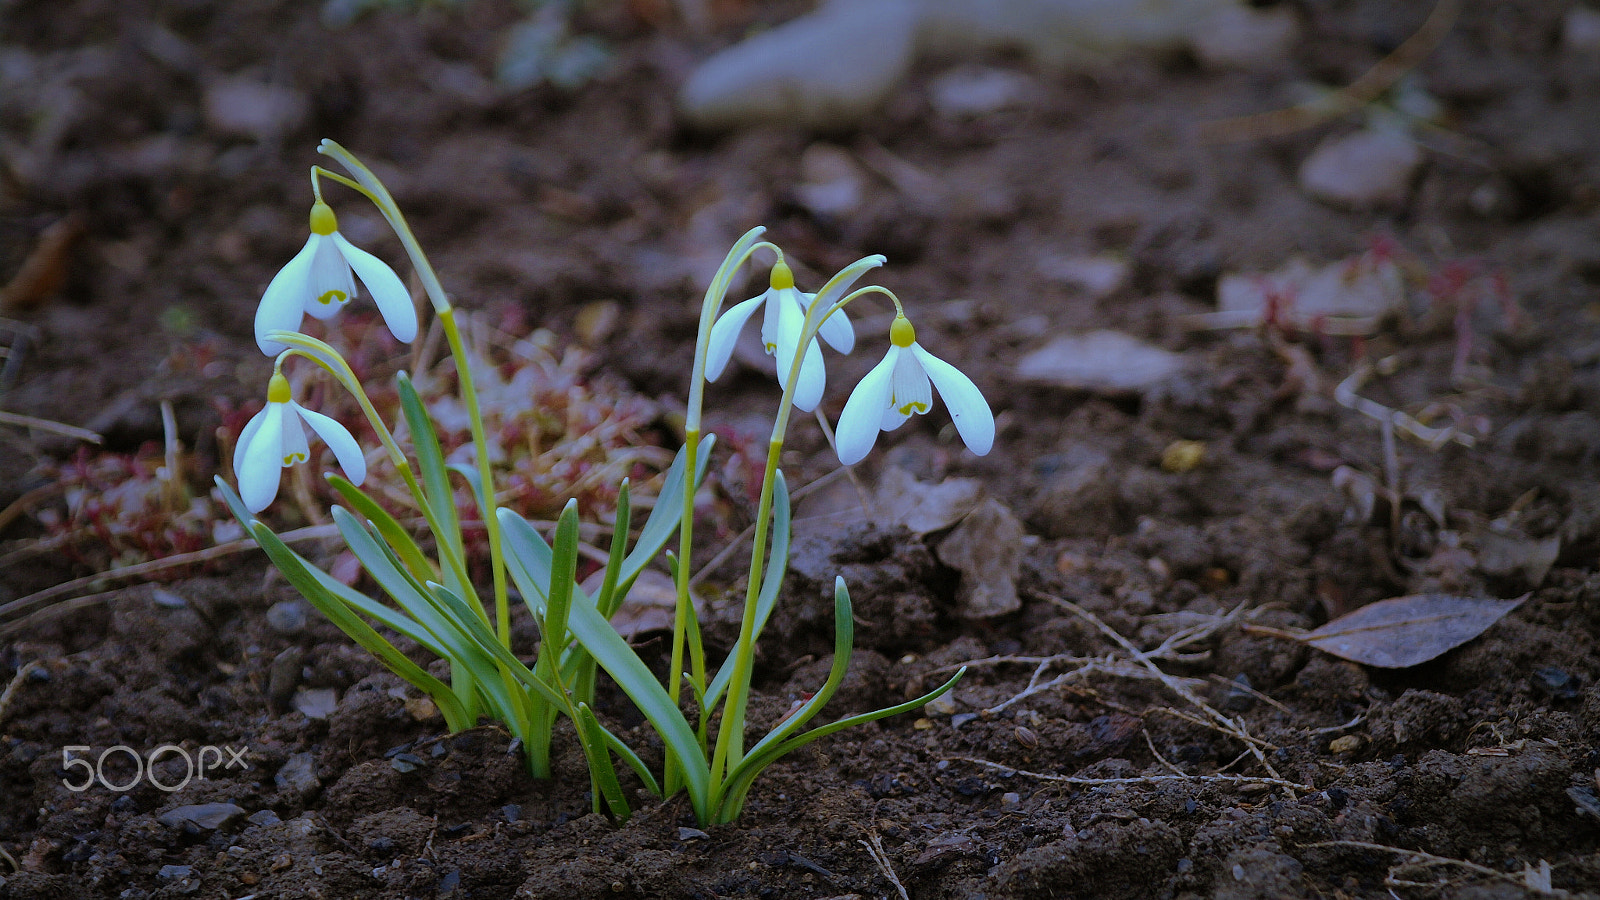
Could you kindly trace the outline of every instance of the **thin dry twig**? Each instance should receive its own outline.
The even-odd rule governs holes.
[[[1379,361],[1376,368],[1372,362],[1363,361],[1335,388],[1334,395],[1337,402],[1346,407],[1413,437],[1436,452],[1452,440],[1468,448],[1476,446],[1476,437],[1451,426],[1440,429],[1432,428],[1406,413],[1361,396],[1357,392],[1378,368],[1392,370],[1397,362],[1393,356]]]
[[[1416,66],[1437,47],[1452,27],[1459,12],[1460,0],[1439,0],[1426,20],[1413,35],[1361,76],[1348,85],[1314,101],[1263,113],[1211,121],[1201,124],[1200,139],[1207,143],[1225,143],[1279,136],[1303,130],[1353,111],[1374,101]]]
[[[17,614],[33,606],[89,588],[102,582],[144,577],[167,569],[201,563],[255,548],[257,543],[251,538],[244,538],[205,549],[122,567],[65,582],[0,605],[0,617]],[[337,537],[339,532],[334,525],[304,527],[279,536],[286,543]]]
[[[6,424],[38,430],[62,435],[90,443],[99,444],[103,442],[102,436],[93,431],[40,418],[0,410],[0,424]]]
[[[1136,776],[1117,778],[1088,778],[1032,772],[974,757],[952,756],[944,759],[971,763],[992,769],[1045,781],[1063,783],[1081,786],[1098,786],[1165,783],[1178,781],[1247,784],[1264,784],[1312,793],[1318,790],[1314,787],[1278,777],[1250,776],[1221,774],[1183,774]]]
[[[1405,865],[1429,868],[1453,866],[1481,876],[1509,881],[1527,886],[1528,873],[1508,873],[1468,861],[1435,855],[1427,852],[1362,841],[1344,840],[1334,840],[1303,845],[1305,848],[1346,847],[1390,853],[1405,857],[1402,863],[1390,867],[1385,883],[1394,886],[1417,887],[1438,887],[1433,883],[1406,881],[1396,877],[1397,870]]]
[[[895,888],[901,900],[909,900],[909,895],[906,888],[896,875],[878,834],[875,830],[868,830],[868,840],[857,840],[864,847],[880,871],[890,882]]]
[[[1155,663],[1150,654],[1140,650],[1129,640],[1086,609],[1072,602],[1050,594],[1039,593],[1038,596],[1082,618],[1123,648],[1134,660],[1142,665],[1159,681],[1190,704],[1204,712],[1207,718],[1220,730],[1244,742],[1259,763],[1274,779],[1283,780],[1263,752],[1262,741],[1249,734],[1242,722],[1223,715],[1195,693],[1183,680],[1164,672]]]
[[[0,692],[0,723],[3,723],[16,692],[25,679],[35,671],[44,667],[39,661],[33,660],[19,667],[14,676],[3,692]]]

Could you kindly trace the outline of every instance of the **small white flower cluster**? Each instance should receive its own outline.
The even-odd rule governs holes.
[[[835,436],[839,460],[850,466],[866,458],[881,431],[895,431],[914,414],[926,413],[932,405],[932,389],[937,387],[966,446],[977,455],[986,455],[992,447],[996,423],[986,400],[969,377],[917,344],[915,330],[896,303],[897,313],[890,330],[890,347],[884,358],[856,385],[839,420]],[[714,381],[721,375],[731,357],[740,330],[759,307],[766,306],[761,332],[766,353],[773,356],[779,381],[783,381],[798,350],[806,317],[818,295],[796,290],[792,269],[780,259],[773,267],[767,292],[730,307],[714,324],[708,344],[706,378]],[[825,386],[825,369],[817,340],[812,338],[805,349],[792,402],[800,410],[812,411],[821,400]],[[854,347],[854,333],[842,307],[824,317],[814,332],[836,351],[848,354]]]
[[[255,316],[255,337],[261,351],[281,361],[289,346],[271,336],[276,332],[297,332],[305,316],[328,319],[357,295],[356,277],[369,289],[390,331],[403,343],[416,339],[419,321],[409,293],[396,272],[377,257],[356,247],[339,233],[333,210],[318,197],[310,211],[310,236],[302,250],[270,281]],[[880,431],[890,431],[931,408],[934,387],[944,399],[960,436],[973,453],[984,456],[993,445],[995,423],[990,407],[970,378],[918,345],[914,329],[895,300],[897,315],[892,324],[888,354],[856,385],[837,424],[836,441],[840,462],[852,466],[870,453]],[[247,423],[233,458],[241,497],[250,511],[259,512],[274,500],[283,469],[309,458],[305,424],[329,445],[352,484],[361,484],[367,472],[363,455],[352,434],[335,420],[295,404],[288,381],[276,369],[268,389],[267,406]],[[768,291],[729,308],[712,326],[707,344],[706,378],[714,381],[725,371],[742,328],[759,308],[765,307],[761,334],[766,353],[773,356],[780,381],[787,379],[818,295],[797,290],[792,271],[780,258],[771,269]],[[817,337],[839,353],[850,353],[856,338],[842,305],[825,312],[807,339],[792,398],[795,407],[810,412],[820,403],[826,386],[826,372]],[[854,278],[845,278],[831,296],[834,300]],[[857,264],[857,276],[868,267]]]
[[[290,348],[268,336],[275,331],[299,331],[305,315],[329,319],[357,295],[356,276],[367,286],[392,334],[404,343],[416,339],[419,321],[408,291],[393,269],[373,255],[354,246],[339,233],[333,210],[319,198],[310,212],[310,235],[304,247],[271,280],[255,316],[255,337],[260,350],[271,358]],[[267,405],[246,424],[234,454],[234,468],[242,500],[251,512],[260,512],[273,502],[283,469],[308,459],[309,447],[303,425],[308,425],[330,447],[349,480],[359,486],[366,476],[365,459],[357,441],[340,422],[294,403],[289,382],[276,370],[269,384]]]

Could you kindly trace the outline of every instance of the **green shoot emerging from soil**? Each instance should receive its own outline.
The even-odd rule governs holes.
[[[598,588],[592,594],[580,586],[578,501],[566,502],[549,542],[526,518],[498,505],[484,399],[473,373],[490,376],[470,350],[442,286],[392,197],[371,171],[336,143],[324,140],[318,150],[343,166],[349,176],[314,166],[310,239],[267,289],[256,318],[256,342],[275,362],[264,409],[245,427],[233,456],[239,491],[217,480],[229,507],[290,583],[324,614],[398,675],[434,699],[452,731],[472,727],[482,716],[505,724],[524,749],[531,775],[550,777],[554,727],[561,716],[570,720],[586,759],[595,809],[623,819],[630,813],[614,762],[619,759],[657,796],[683,791],[701,824],[733,821],[759,772],[788,752],[835,731],[919,707],[950,690],[962,673],[921,698],[804,731],[843,681],[853,644],[851,600],[842,578],[834,582],[835,654],[829,677],[808,700],[748,746],[746,724],[756,642],[780,595],[790,542],[790,495],[778,465],[792,408],[813,411],[823,396],[826,375],[818,338],[840,353],[852,350],[855,338],[843,309],[863,296],[882,295],[897,311],[886,356],[854,389],[837,426],[840,461],[851,465],[867,456],[879,435],[930,409],[936,386],[968,448],[981,455],[992,446],[995,426],[988,404],[969,378],[922,348],[898,298],[881,287],[850,288],[884,257],[869,256],[844,268],[813,295],[799,291],[781,250],[752,229],[732,247],[704,295],[685,423],[685,442],[668,471],[650,515],[631,542],[632,510],[627,479],[617,491],[612,542]],[[783,388],[769,441],[738,640],[720,667],[710,667],[689,591],[695,493],[705,474],[714,440],[701,432],[705,384],[726,368],[741,326],[764,306],[762,337]],[[341,236],[333,210],[321,197],[324,180],[352,188],[374,204],[404,245],[449,347],[470,442],[448,462],[434,417],[405,371],[395,377],[401,422],[388,423],[360,378],[336,347],[299,332],[304,315],[331,318],[366,285],[393,336],[409,343],[420,331],[414,305],[395,271]],[[394,605],[380,602],[342,583],[290,549],[256,514],[274,502],[283,470],[310,458],[306,426],[331,449],[345,475],[326,476],[344,503],[329,513],[350,551]],[[299,357],[326,371],[362,412],[404,494],[427,526],[422,537],[363,487],[369,464],[357,439],[338,420],[295,403],[293,382],[281,371]],[[669,680],[664,685],[611,623],[635,581],[676,536],[676,551],[663,554],[676,586]],[[594,708],[598,671],[608,673],[649,722],[665,746],[662,778],[602,723]],[[759,250],[774,254],[769,291],[721,312],[733,277]],[[511,648],[512,584],[540,630],[541,641],[530,663]],[[449,663],[448,684],[401,652],[384,634],[399,633]],[[489,587],[481,594],[467,557],[486,548]],[[476,509],[463,512],[453,498],[456,481],[469,488]],[[475,546],[463,537],[476,529],[485,539]]]

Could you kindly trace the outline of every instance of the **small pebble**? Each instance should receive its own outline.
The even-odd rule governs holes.
[[[958,729],[968,723],[978,718],[978,715],[974,713],[959,713],[951,717],[951,726]]]
[[[308,614],[305,604],[298,600],[286,600],[273,604],[266,613],[267,623],[273,631],[285,635],[297,633],[305,627],[308,621]]]
[[[1543,667],[1533,672],[1532,685],[1536,691],[1554,699],[1565,700],[1575,699],[1581,692],[1581,684],[1579,679],[1561,668],[1553,667]]]
[[[152,598],[157,605],[169,609],[179,609],[187,606],[187,601],[182,596],[162,588],[156,588],[152,594]]]
[[[1364,740],[1360,735],[1345,735],[1332,740],[1329,745],[1329,752],[1336,754],[1346,754],[1355,752],[1362,747]]]
[[[1317,199],[1340,206],[1358,209],[1397,204],[1405,200],[1414,174],[1423,161],[1422,150],[1405,136],[1385,130],[1367,130],[1329,139],[1319,146],[1300,168],[1299,179],[1302,189]]]
[[[252,824],[264,827],[279,824],[281,819],[275,811],[268,809],[264,809],[252,814],[246,820]]]
[[[954,698],[947,693],[923,705],[924,712],[929,716],[952,716],[958,711]]]
[[[1019,805],[1021,800],[1019,792],[1005,792],[1001,798],[1002,807],[1015,807]]]
[[[158,872],[158,878],[165,880],[179,880],[186,879],[192,876],[193,870],[191,866],[185,865],[163,865]]]
[[[279,790],[299,794],[309,794],[322,786],[316,771],[315,755],[310,752],[302,752],[291,755],[274,777],[274,783]]]
[[[220,802],[180,806],[162,813],[157,817],[157,821],[170,828],[177,828],[191,826],[203,831],[209,831],[217,829],[235,817],[243,815],[244,809],[233,804]]]
[[[709,839],[709,834],[698,829],[686,827],[680,827],[676,830],[679,841],[700,840]]]

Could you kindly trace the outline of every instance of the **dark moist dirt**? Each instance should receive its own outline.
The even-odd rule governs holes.
[[[162,587],[133,586],[7,631],[0,673],[13,688],[0,733],[0,897],[894,897],[897,891],[866,849],[874,839],[911,898],[1508,897],[1532,894],[1544,862],[1553,891],[1600,894],[1600,657],[1597,293],[1600,58],[1560,46],[1564,2],[1474,3],[1416,74],[1481,160],[1430,151],[1405,204],[1377,212],[1340,212],[1307,199],[1294,182],[1300,160],[1348,121],[1268,140],[1204,147],[1192,137],[1197,121],[1281,106],[1294,80],[1348,83],[1420,25],[1427,4],[1290,3],[1310,25],[1289,61],[1255,75],[1211,73],[1182,55],[1124,60],[1089,75],[1053,74],[1000,58],[1042,86],[1030,106],[954,121],[930,107],[927,63],[865,125],[826,140],[866,156],[883,149],[939,179],[947,199],[933,208],[872,175],[861,209],[837,222],[813,216],[793,199],[809,135],[768,127],[709,137],[676,125],[670,96],[699,55],[794,10],[727,4],[714,34],[693,36],[655,3],[605,5],[582,24],[618,50],[613,73],[568,95],[546,87],[502,97],[489,84],[499,34],[521,15],[508,1],[382,12],[330,33],[311,4],[14,0],[0,7],[5,65],[31,65],[39,97],[5,100],[0,261],[8,278],[52,222],[75,215],[82,227],[61,296],[6,311],[39,329],[5,409],[95,428],[122,452],[162,437],[157,402],[170,399],[206,479],[216,465],[219,406],[256,402],[269,367],[250,340],[251,312],[268,278],[301,244],[313,146],[329,135],[378,164],[461,305],[572,335],[585,303],[620,301],[620,324],[597,343],[598,363],[652,398],[682,393],[703,276],[739,232],[765,223],[811,284],[860,254],[887,253],[880,280],[912,304],[922,342],[973,375],[1001,422],[995,452],[979,460],[959,446],[939,410],[894,434],[861,473],[870,485],[887,462],[925,479],[972,476],[1027,524],[1020,611],[980,622],[958,616],[959,575],[939,562],[932,538],[877,526],[814,523],[760,657],[752,720],[767,726],[825,678],[832,637],[825,571],[844,571],[855,591],[858,649],[829,717],[903,701],[968,659],[1127,654],[1052,597],[1077,603],[1143,648],[1242,605],[1249,610],[1163,666],[1261,741],[1264,764],[1157,681],[1094,674],[982,715],[1028,687],[1031,662],[975,667],[943,710],[907,715],[824,739],[768,771],[738,824],[698,830],[682,798],[658,803],[632,784],[637,814],[623,827],[590,813],[581,757],[558,735],[557,781],[531,781],[503,731],[489,724],[456,736],[325,620],[268,624],[267,609],[293,596],[255,554]],[[1470,387],[1453,388],[1451,311],[1416,309],[1363,340],[1311,336],[1299,341],[1320,388],[1273,349],[1278,332],[1185,332],[1174,316],[1210,310],[1220,272],[1273,270],[1298,253],[1321,265],[1361,252],[1390,238],[1430,271],[1466,259],[1504,276],[1523,322],[1475,321]],[[1312,627],[1369,601],[1427,591],[1529,599],[1479,639],[1409,671],[1368,670],[1242,626]],[[1402,366],[1367,393],[1413,412],[1441,400],[1490,425],[1477,447],[1396,445],[1405,515],[1360,517],[1329,475],[1341,464],[1386,481],[1383,442],[1376,424],[1334,403],[1331,389],[1357,361],[1395,355]],[[1190,357],[1194,374],[1130,398],[1020,384],[1009,373],[1048,333],[1115,327]],[[243,762],[180,789],[66,790],[62,749],[165,746],[243,749]],[[201,96],[232,74],[299,91],[308,113],[279,140],[229,138],[207,123]],[[1097,300],[1039,274],[1043,254],[1124,253],[1129,282]],[[712,389],[723,435],[755,442],[775,393],[749,369]],[[32,489],[38,462],[71,454],[70,442],[5,428],[0,508]],[[1497,529],[1561,544],[1548,573],[1450,544]],[[31,558],[0,574],[0,602],[86,573],[63,561]],[[789,476],[804,485],[832,468],[821,438],[803,422],[792,429]],[[661,749],[614,692],[601,713],[657,765]],[[835,416],[874,352],[838,360],[825,408]],[[346,230],[390,260],[398,246],[346,197]],[[1087,779],[1222,773],[1250,778],[1073,785],[1004,769]],[[751,514],[734,478],[719,500],[725,539]],[[324,687],[338,698],[326,719],[290,709],[296,691]],[[1163,451],[1179,438],[1205,443],[1200,467],[1161,467]],[[710,580],[712,644],[724,650],[733,632],[720,588]],[[26,515],[3,534],[15,550],[40,534]],[[862,347],[878,346],[887,318],[866,316]],[[1387,846],[1473,863],[1430,867]],[[198,345],[216,365],[174,369]],[[182,761],[169,752],[156,774],[179,782]]]

